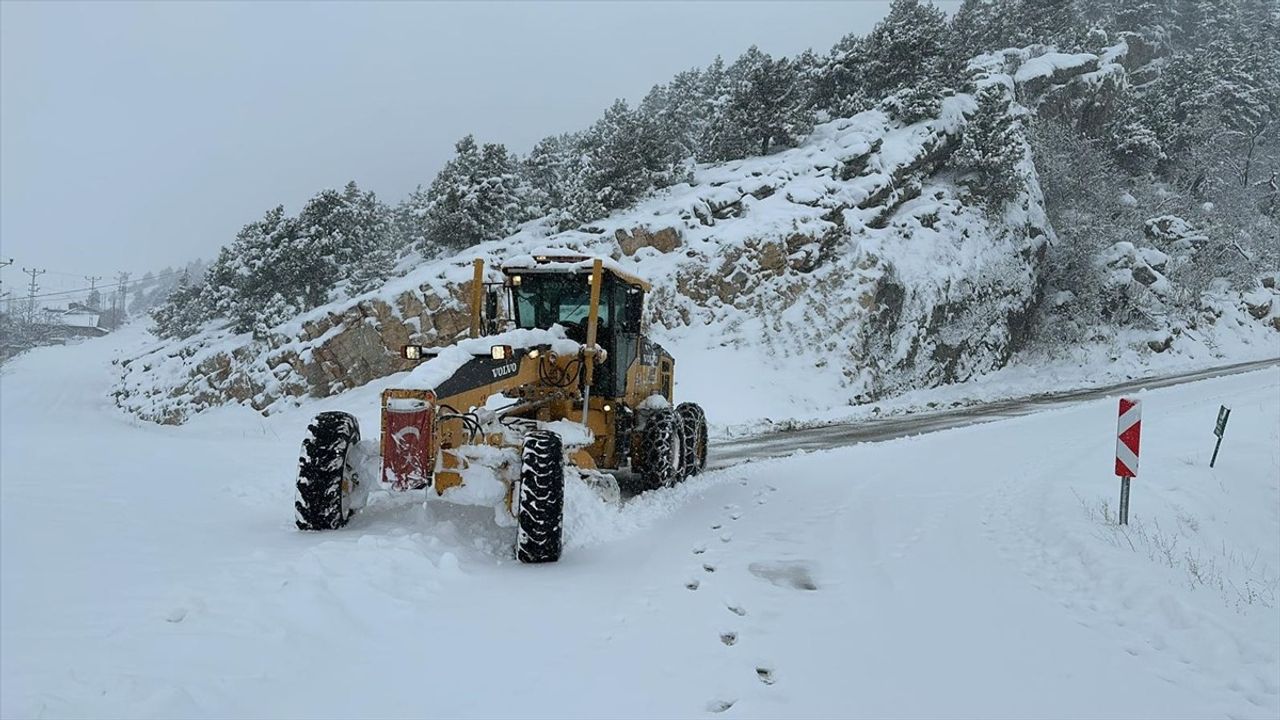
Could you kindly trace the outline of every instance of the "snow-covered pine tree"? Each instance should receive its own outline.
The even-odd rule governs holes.
[[[933,5],[916,0],[894,0],[887,16],[875,26],[862,45],[862,69],[868,96],[875,98],[883,98],[932,78],[943,86],[950,85],[952,80],[947,46],[950,33],[945,13]]]
[[[165,300],[149,313],[153,321],[153,333],[161,337],[175,339],[182,339],[193,335],[203,323],[210,319],[207,309],[201,301],[202,292],[200,287],[192,283],[188,272],[184,270],[181,274],[178,283]]]
[[[234,243],[221,248],[217,257],[205,272],[204,283],[195,283],[200,289],[200,304],[205,307],[211,317],[233,317],[238,283],[237,263],[232,251]]]
[[[676,148],[671,155],[681,161],[691,158],[697,158],[701,149],[700,142],[710,115],[711,99],[706,93],[706,84],[701,70],[694,68],[676,74],[667,87],[667,101],[664,114],[661,120],[668,128]]]
[[[950,39],[949,54],[953,63],[961,68],[974,56],[1002,48],[1004,38],[997,37],[999,19],[997,15],[998,9],[993,0],[964,0],[950,21]]]
[[[1135,32],[1148,41],[1154,43],[1168,43],[1176,32],[1177,23],[1173,0],[1131,0],[1114,5],[1114,14],[1109,21],[1114,30]]]
[[[677,175],[677,165],[668,150],[669,146],[653,123],[647,123],[620,98],[614,102],[601,118],[582,136],[582,150],[585,157],[582,169],[583,186],[571,200],[574,205],[574,214],[580,218],[590,211],[592,202],[607,211],[627,206],[651,189],[669,186]]]
[[[415,248],[427,252],[427,211],[430,205],[427,188],[419,185],[392,210],[392,231],[396,239],[395,244],[401,248]]]
[[[722,58],[718,55],[709,66],[703,71],[700,84],[700,93],[705,103],[705,116],[698,142],[698,152],[695,157],[700,162],[713,162],[716,158],[716,149],[726,141],[722,137],[734,130],[725,122],[725,110],[731,95],[727,68]]]
[[[728,97],[715,121],[719,131],[709,149],[711,157],[721,160],[766,154],[776,147],[794,144],[812,128],[813,117],[807,89],[802,83],[796,66],[787,58],[776,60],[752,45],[727,71]]]
[[[521,222],[530,219],[527,190],[520,183],[520,170],[516,160],[502,144],[488,143],[480,147],[469,134],[455,145],[456,155],[442,169],[424,195],[428,202],[423,219],[423,238],[427,245],[456,250],[511,234]]]
[[[1108,126],[1105,141],[1119,167],[1129,174],[1135,176],[1149,176],[1165,156],[1158,137],[1150,125],[1148,113],[1140,111],[1134,103],[1134,99],[1125,97],[1120,100],[1126,103],[1119,107]]]
[[[552,216],[558,230],[570,229],[575,223],[576,219],[570,209],[569,198],[571,187],[578,181],[575,176],[580,166],[579,139],[569,134],[549,136],[540,140],[519,164],[523,185],[529,188],[527,201],[537,216]]]
[[[815,75],[811,81],[812,105],[816,111],[824,112],[828,118],[850,117],[871,108],[875,104],[867,95],[861,62],[863,38],[854,34],[847,34],[826,55],[819,58]]]
[[[965,127],[962,142],[952,159],[958,168],[970,174],[962,181],[993,210],[998,210],[1015,197],[1023,182],[1020,166],[1025,150],[1019,121],[1011,115],[1008,89],[1002,84],[993,83],[982,88],[977,95],[977,108]]]
[[[928,71],[916,82],[900,89],[883,100],[880,105],[887,113],[905,123],[909,124],[936,117],[940,110],[942,98],[952,91],[944,86],[941,79],[944,73],[940,71]]]
[[[323,190],[310,200],[299,215],[299,242],[315,260],[305,273],[312,278],[317,289],[305,298],[306,307],[311,307],[321,303],[335,285],[342,280],[351,280],[353,291],[362,292],[388,276],[393,259],[392,228],[388,209],[378,201],[374,193],[361,191],[355,181],[350,181],[342,191]]]
[[[1017,10],[1018,26],[1021,30],[1018,44],[1038,43],[1057,47],[1061,51],[1068,52],[1079,48],[1085,37],[1086,29],[1078,13],[1075,0],[1022,0],[1021,5]]]
[[[232,315],[237,332],[260,331],[285,320],[303,309],[316,306],[327,300],[332,284],[332,258],[316,255],[311,243],[303,234],[299,220],[285,215],[283,206],[277,206],[265,214],[262,220],[249,224],[242,230],[232,248],[234,268],[236,276]]]

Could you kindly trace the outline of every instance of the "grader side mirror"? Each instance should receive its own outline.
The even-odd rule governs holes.
[[[624,332],[638,332],[641,328],[643,309],[643,292],[638,289],[630,289],[627,294],[624,312],[623,325]]]
[[[491,321],[496,320],[499,312],[499,295],[497,289],[491,288],[486,292],[484,309],[486,318]]]

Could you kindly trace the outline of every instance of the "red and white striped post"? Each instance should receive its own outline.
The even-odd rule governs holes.
[[[1128,524],[1130,485],[1131,479],[1137,475],[1139,460],[1139,452],[1141,428],[1141,400],[1121,398],[1119,404],[1115,469],[1115,474],[1121,478],[1121,493],[1119,515],[1119,521],[1123,526]]]

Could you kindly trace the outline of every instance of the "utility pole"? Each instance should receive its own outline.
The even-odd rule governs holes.
[[[42,269],[29,269],[23,268],[23,272],[31,276],[29,287],[28,301],[26,311],[26,321],[28,325],[34,324],[36,312],[35,296],[39,288],[36,279],[39,275],[45,274],[46,270]]]
[[[7,260],[0,260],[0,269],[1,269],[14,264],[14,260],[11,258]],[[2,301],[10,295],[9,291],[0,292],[0,301]],[[2,277],[0,277],[0,288],[3,287]]]
[[[117,294],[119,299],[118,306],[113,313],[113,330],[123,324],[123,321],[126,316],[127,296],[127,286],[131,273],[126,271],[122,271],[117,273],[116,277],[118,284]],[[113,306],[116,304],[113,299]]]
[[[103,276],[84,276],[84,279],[89,282],[91,286],[86,305],[87,303],[93,310],[98,310],[101,302],[100,295],[96,290],[96,282],[101,280]]]

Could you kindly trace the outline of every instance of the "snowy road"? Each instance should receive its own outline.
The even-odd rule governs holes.
[[[1109,521],[1118,485],[1111,473],[1115,397],[1083,398],[1033,414],[912,437],[739,464],[612,507],[579,503],[570,507],[566,556],[557,566],[522,567],[508,558],[511,531],[495,526],[489,514],[380,492],[347,529],[321,535],[292,530],[292,484],[299,430],[311,413],[334,406],[373,408],[371,388],[266,420],[240,407],[210,413],[179,429],[147,425],[119,416],[106,396],[111,368],[101,353],[124,335],[78,346],[37,350],[5,367],[0,389],[0,716],[8,717],[600,717],[1276,717],[1280,712],[1280,616],[1275,599],[1280,543],[1280,372],[1275,368],[1139,393],[1146,402],[1142,476],[1134,485],[1133,525],[1123,531]],[[1234,407],[1218,468],[1206,468],[1219,403]]]
[[[731,439],[719,440],[709,452],[709,467],[726,468],[744,460],[784,456],[799,450],[833,449],[864,442],[876,442],[1027,415],[1046,409],[1084,401],[1112,397],[1135,391],[1161,388],[1252,371],[1280,365],[1280,359],[1272,359],[1231,364],[1207,369],[1117,383],[1105,386],[986,402],[975,406],[966,406],[945,410],[896,415],[850,423],[821,424],[810,427],[759,433]]]

